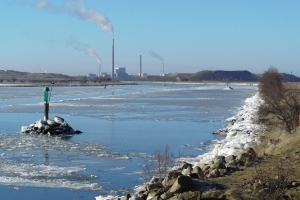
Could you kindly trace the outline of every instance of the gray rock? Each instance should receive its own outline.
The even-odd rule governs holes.
[[[161,182],[154,182],[156,183],[147,184],[146,186],[146,190],[149,191],[155,190],[158,189],[163,188],[163,186]]]
[[[197,166],[201,168],[203,171],[203,168],[208,164],[200,163],[195,166]]]
[[[191,173],[193,165],[192,167],[192,164],[185,162],[181,168],[181,173],[184,175],[189,175]]]
[[[120,197],[120,200],[128,200],[131,196],[132,195],[128,194],[125,196]]]
[[[59,124],[62,124],[66,121],[64,119],[58,116],[55,116],[53,120],[55,120],[53,121]]]
[[[54,120],[50,119],[48,119],[47,122],[48,125],[52,125],[56,123]]]
[[[251,148],[246,149],[245,152],[242,153],[238,155],[236,159],[238,160],[239,165],[244,166],[250,166],[256,161],[257,157],[257,155],[253,148],[249,147]]]
[[[142,198],[134,195],[130,197],[129,200],[145,200]]]
[[[197,167],[194,167],[191,173],[192,174],[196,174],[198,179],[202,179],[202,180],[206,179],[206,177],[202,170],[199,166],[195,166]],[[192,177],[191,174],[190,176]]]
[[[146,191],[141,191],[137,193],[136,196],[142,198],[142,199],[146,199],[148,195],[148,192]]]
[[[210,165],[206,165],[201,169],[204,171],[208,171],[210,169]]]
[[[227,174],[227,169],[218,169],[219,174],[217,175],[222,176],[223,176]]]
[[[181,173],[175,170],[172,170],[174,171],[170,171],[167,175],[166,177],[162,182],[163,186],[167,189],[169,189],[175,182],[178,177],[182,175]]]
[[[209,166],[213,169],[224,169],[226,168],[225,163],[226,165],[225,157],[223,156],[217,156],[213,159],[213,163]]]
[[[150,199],[154,199],[152,198],[158,197],[164,193],[164,189],[163,188],[159,188],[161,189],[153,190],[148,193],[147,200]]]
[[[182,165],[181,170],[186,169],[192,169],[193,165],[189,163],[185,162],[184,161],[183,167]]]
[[[187,176],[181,175],[183,176],[179,176],[175,182],[169,190],[168,192],[173,193],[179,193],[193,190],[194,188],[193,180],[188,176]]]
[[[236,157],[235,155],[228,155],[230,156],[226,156],[225,159],[226,163],[231,163],[229,162],[235,161]]]
[[[237,164],[226,164],[226,167],[227,171],[231,172],[239,170],[239,168]]]
[[[219,173],[218,169],[214,169],[211,171],[210,172],[208,175],[208,178],[214,177],[218,177]]]
[[[159,197],[164,200],[166,199],[169,199],[174,196],[174,193],[166,192],[168,193],[164,193]]]

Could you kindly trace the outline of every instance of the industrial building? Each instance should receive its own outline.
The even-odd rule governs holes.
[[[128,77],[128,74],[126,72],[126,68],[124,68],[118,67],[120,68],[116,68],[115,67],[114,72],[115,77]]]

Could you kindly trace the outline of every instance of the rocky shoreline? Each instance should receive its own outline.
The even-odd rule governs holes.
[[[226,187],[209,179],[221,176],[226,176],[237,171],[242,170],[249,166],[253,165],[257,157],[256,153],[252,148],[248,148],[242,153],[237,155],[223,156],[217,156],[207,164],[199,164],[195,166],[189,163],[184,163],[180,168],[169,171],[165,178],[153,178],[151,181],[144,185],[136,188],[136,193],[132,195],[128,195],[120,198],[112,197],[96,197],[97,200],[113,200],[117,199],[124,200],[157,200],[161,199],[163,200],[167,199],[172,200],[198,200],[207,198],[208,199],[212,197],[210,191],[215,190],[224,189]]]
[[[188,200],[213,199],[210,191],[224,189],[224,185],[216,183],[212,179],[217,177],[228,176],[237,171],[243,170],[249,166],[253,165],[257,158],[257,154],[252,147],[259,142],[259,136],[263,131],[263,126],[254,123],[255,116],[259,106],[262,102],[257,92],[255,95],[245,100],[245,104],[240,108],[238,113],[233,117],[227,119],[230,124],[225,128],[219,130],[213,133],[216,134],[223,135],[225,138],[218,141],[210,152],[193,158],[181,158],[182,166],[173,168],[168,172],[164,178],[152,178],[152,180],[145,184],[135,188],[136,193],[121,197],[110,196],[106,197],[98,196],[95,200],[157,200],[161,199],[178,200]]]
[[[244,106],[240,107],[238,112],[235,116],[231,117],[226,120],[230,123],[226,128],[220,129],[213,133],[220,135],[224,137],[217,141],[212,149],[207,153],[200,155],[195,158],[185,158],[185,161],[189,162],[195,165],[199,163],[207,163],[211,161],[214,157],[219,156],[224,156],[237,155],[243,153],[247,149],[259,143],[259,137],[263,132],[263,125],[255,123],[256,115],[259,107],[263,102],[260,98],[258,92],[251,97],[246,99]]]

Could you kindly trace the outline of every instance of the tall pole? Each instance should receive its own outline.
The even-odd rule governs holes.
[[[44,121],[47,121],[49,118],[49,102],[45,102],[44,105]]]
[[[142,58],[140,54],[140,77],[142,77]]]
[[[113,38],[112,47],[112,70],[111,77],[113,80],[114,76],[114,40]]]
[[[44,121],[48,120],[49,116],[49,91],[50,91],[48,87],[45,87],[44,90],[44,102],[45,100],[44,107]]]

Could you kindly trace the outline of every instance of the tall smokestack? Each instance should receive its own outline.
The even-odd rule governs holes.
[[[101,75],[101,64],[99,64],[99,73],[98,77],[102,76]]]
[[[140,77],[142,77],[142,58],[140,54]]]
[[[162,63],[162,76],[164,76],[164,63]]]
[[[114,40],[113,38],[112,47],[112,70],[111,77],[113,80],[114,76]]]

